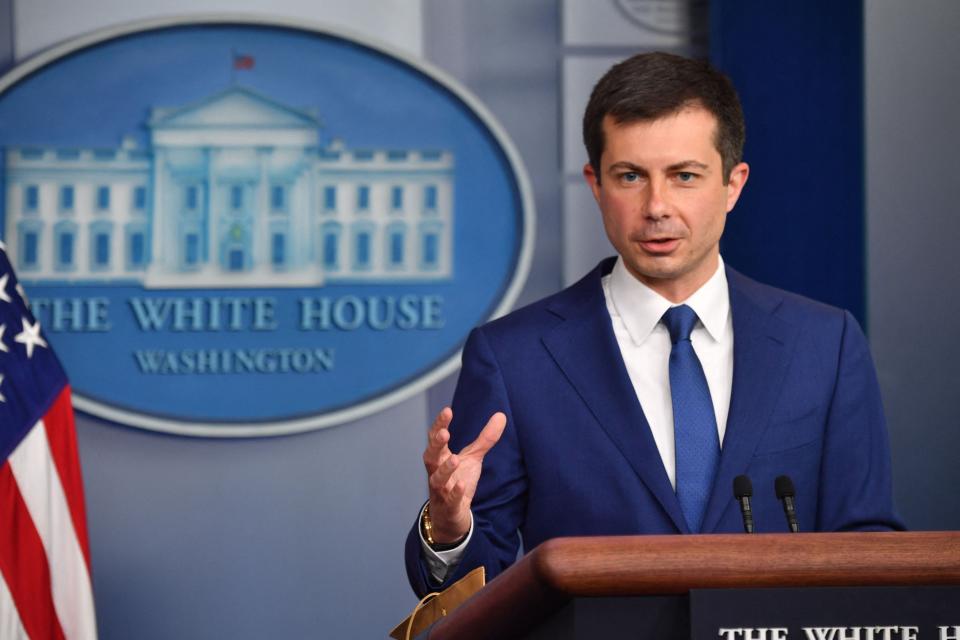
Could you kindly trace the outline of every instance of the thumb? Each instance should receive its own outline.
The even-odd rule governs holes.
[[[506,425],[507,420],[505,414],[501,412],[496,412],[488,421],[474,442],[469,445],[461,454],[467,453],[476,455],[483,456],[498,442],[502,435]]]

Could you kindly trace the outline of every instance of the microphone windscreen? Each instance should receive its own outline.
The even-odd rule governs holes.
[[[775,489],[778,499],[782,500],[787,497],[795,497],[795,489],[792,481],[788,476],[782,475],[775,478]]]
[[[745,497],[752,497],[752,483],[749,477],[745,475],[739,475],[734,478],[733,485],[734,494],[737,499]]]

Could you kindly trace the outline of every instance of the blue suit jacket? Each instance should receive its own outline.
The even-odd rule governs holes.
[[[483,563],[490,579],[515,561],[521,540],[528,551],[547,539],[560,536],[690,533],[615,341],[600,282],[613,265],[611,258],[568,289],[472,331],[464,349],[462,369],[454,397],[450,447],[455,452],[472,441],[495,410],[507,414],[507,426],[499,443],[487,454],[473,505],[474,533],[459,567],[445,582],[449,584]],[[774,478],[785,473],[794,480],[800,530],[902,529],[893,508],[888,441],[877,380],[865,337],[851,314],[753,281],[727,268],[734,336],[734,366],[730,407],[719,468],[703,522],[703,532],[742,532],[742,519],[732,491],[733,477],[747,473],[754,483],[754,519],[759,532],[787,531],[786,520],[774,491]],[[421,595],[437,588],[428,584],[416,523],[406,541],[406,563],[411,586]]]

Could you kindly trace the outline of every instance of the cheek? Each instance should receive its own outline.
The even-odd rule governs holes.
[[[624,220],[619,217],[606,212],[603,216],[603,224],[606,237],[612,246],[620,253],[626,250],[630,242],[626,239],[630,236],[630,231]]]
[[[619,224],[623,225],[628,223],[631,218],[636,208],[636,204],[634,200],[626,195],[620,194],[613,195],[606,193],[601,196],[600,205],[606,217],[614,220]]]
[[[725,226],[726,214],[721,211],[711,214],[706,230],[708,238],[707,238],[710,243],[715,243],[719,241],[722,235]]]
[[[722,234],[724,228],[726,217],[726,198],[711,197],[702,199],[696,203],[696,209],[697,213],[693,225],[695,229],[708,240],[714,240]]]
[[[603,227],[608,237],[612,243],[616,244],[616,239],[620,234],[620,227],[617,218],[609,213],[608,211],[605,211],[602,217]]]
[[[608,197],[602,201],[601,206],[605,228],[609,231],[622,231],[629,228],[633,217],[630,208],[627,203]]]

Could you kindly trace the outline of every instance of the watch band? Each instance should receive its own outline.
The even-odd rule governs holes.
[[[468,535],[465,535],[457,541],[446,543],[436,542],[433,537],[433,525],[429,511],[429,500],[424,507],[420,522],[420,528],[422,536],[430,548],[434,551],[448,551],[456,548],[461,545]]]

